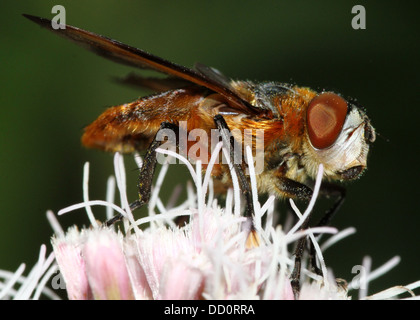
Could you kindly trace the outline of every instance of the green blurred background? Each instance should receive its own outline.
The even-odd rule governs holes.
[[[317,89],[327,88],[355,98],[365,107],[377,130],[381,134],[371,151],[368,170],[361,180],[348,185],[348,198],[333,224],[341,229],[350,226],[357,227],[357,233],[326,252],[327,265],[332,267],[337,277],[352,279],[351,268],[362,261],[363,256],[371,255],[374,269],[396,255],[401,255],[402,262],[388,274],[372,283],[370,293],[395,285],[403,285],[420,279],[419,234],[419,168],[418,164],[419,94],[419,35],[418,8],[405,2],[387,1],[204,1],[34,1],[20,1],[2,1],[0,7],[2,14],[0,30],[1,43],[0,150],[1,175],[0,184],[0,269],[15,270],[22,261],[31,266],[36,261],[41,243],[49,244],[51,230],[45,216],[47,208],[55,211],[82,200],[82,171],[85,160],[91,163],[90,199],[105,199],[107,177],[113,173],[112,155],[82,148],[79,142],[83,127],[96,118],[106,107],[131,101],[147,93],[120,86],[112,81],[112,76],[124,76],[133,70],[98,57],[40,28],[20,15],[26,13],[52,18],[51,8],[58,3],[66,8],[67,23],[119,40],[186,66],[191,66],[197,61],[216,67],[232,78],[291,82]],[[351,26],[351,8],[358,3],[364,5],[367,13],[367,30],[353,30]],[[126,157],[129,199],[135,199],[137,170],[131,157]],[[83,210],[59,218],[63,226],[88,224]],[[178,167],[170,168],[166,182],[169,188],[186,179],[176,175]],[[95,209],[100,219],[103,209]]]

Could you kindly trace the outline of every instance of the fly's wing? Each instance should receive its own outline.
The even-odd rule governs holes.
[[[201,63],[195,63],[194,67],[203,77],[221,85],[232,90],[231,84],[231,79],[230,79],[224,75],[218,70],[214,68],[208,66]]]
[[[230,107],[246,114],[258,114],[259,110],[246,101],[239,97],[225,80],[221,81],[221,77],[215,77],[213,72],[204,72],[193,70],[158,57],[144,51],[103,36],[68,25],[60,25],[64,28],[53,29],[51,20],[30,15],[23,14],[25,17],[45,28],[84,47],[98,55],[119,63],[144,69],[150,69],[164,73],[177,78],[183,79],[192,83],[209,89],[220,94],[228,100]]]
[[[170,76],[164,78],[150,77],[145,77],[141,75],[133,73],[131,73],[123,78],[114,78],[115,81],[120,84],[140,88],[146,88],[151,90],[154,92],[163,92],[180,88],[191,86],[191,82],[178,77]],[[231,91],[235,91],[231,84],[231,79],[222,74],[219,70],[205,65],[201,63],[196,63],[193,68],[200,73],[200,74],[208,79],[211,79],[213,82],[218,83],[223,86],[230,89]]]
[[[177,89],[186,87],[191,86],[191,82],[181,79],[177,77],[169,76],[164,78],[148,77],[144,77],[137,74],[132,73],[127,76],[123,78],[115,78],[116,82],[123,85],[127,85],[136,88],[145,88],[158,93]]]

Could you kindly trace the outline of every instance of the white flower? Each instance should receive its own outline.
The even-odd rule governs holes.
[[[256,232],[250,233],[248,222],[241,214],[240,190],[234,176],[234,190],[227,193],[226,208],[220,208],[213,196],[210,177],[211,163],[203,180],[199,161],[195,167],[175,153],[164,151],[184,162],[190,170],[196,189],[188,188],[188,199],[179,206],[166,209],[159,197],[159,193],[168,165],[163,165],[149,204],[149,216],[135,220],[129,208],[125,190],[125,171],[122,157],[117,153],[114,159],[116,183],[120,194],[120,206],[113,204],[115,181],[112,177],[108,183],[107,201],[89,201],[88,188],[89,165],[85,165],[83,186],[84,192],[84,202],[61,210],[58,215],[85,207],[92,227],[80,230],[74,226],[64,233],[52,212],[47,215],[55,232],[52,241],[54,253],[45,259],[45,245],[41,249],[40,260],[26,279],[22,276],[23,266],[14,273],[0,272],[0,277],[6,280],[0,283],[0,298],[37,299],[42,294],[51,298],[58,298],[45,284],[55,272],[58,264],[60,275],[65,284],[69,299],[294,299],[290,281],[290,275],[294,265],[293,254],[293,243],[303,236],[308,236],[314,245],[323,276],[319,276],[302,267],[300,299],[348,299],[353,298],[348,292],[360,286],[359,299],[394,298],[401,293],[410,292],[420,286],[420,282],[401,287],[392,288],[371,296],[366,295],[368,283],[394,266],[400,260],[396,257],[377,271],[368,272],[368,259],[364,264],[363,282],[350,283],[348,287],[337,283],[323,258],[322,251],[346,236],[356,232],[352,227],[339,232],[333,227],[320,227],[300,231],[299,227],[309,214],[317,197],[323,170],[321,165],[314,192],[314,196],[303,214],[291,203],[299,219],[297,224],[288,230],[284,230],[280,225],[273,227],[274,213],[274,197],[270,197],[262,206],[258,200],[255,179],[250,169],[255,211],[254,224]],[[123,214],[126,218],[121,229],[103,226],[95,218],[91,207],[97,205],[107,206],[107,219],[117,212]],[[335,234],[319,246],[315,234]],[[186,215],[188,223],[180,227],[174,223],[174,218]],[[16,290],[17,283],[23,284]],[[305,257],[303,265],[308,264]],[[54,257],[57,264],[52,264]]]

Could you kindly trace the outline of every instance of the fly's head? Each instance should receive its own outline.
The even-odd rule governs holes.
[[[370,121],[364,111],[353,103],[347,101],[337,94],[330,92],[323,92],[311,100],[306,111],[306,134],[303,144],[304,153],[303,162],[307,171],[310,176],[314,177],[319,164],[323,164],[326,178],[337,180],[351,180],[359,177],[365,169],[367,165],[367,157],[370,143],[374,142],[376,137],[375,130],[370,123]]]

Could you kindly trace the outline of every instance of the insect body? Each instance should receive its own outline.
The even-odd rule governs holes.
[[[63,29],[53,29],[49,20],[32,16],[24,15],[29,19],[59,35],[69,39],[103,57],[128,65],[162,72],[170,77],[162,79],[134,76],[128,77],[123,81],[155,90],[155,94],[141,98],[133,102],[109,108],[85,129],[81,142],[86,146],[112,152],[130,152],[147,149],[143,166],[140,173],[139,198],[131,206],[132,210],[146,204],[150,195],[151,183],[156,162],[155,150],[162,143],[155,138],[161,130],[183,128],[188,134],[199,128],[209,136],[212,130],[218,130],[225,144],[230,150],[231,159],[235,159],[234,144],[242,141],[238,136],[238,132],[263,130],[263,144],[252,143],[254,154],[263,154],[264,168],[257,176],[258,192],[275,194],[279,197],[308,199],[313,192],[307,183],[315,177],[319,164],[324,164],[324,180],[336,181],[351,180],[359,177],[366,168],[369,144],[375,140],[375,131],[364,111],[355,104],[332,92],[316,92],[308,88],[274,82],[255,83],[250,81],[235,81],[228,78],[215,69],[199,64],[192,69],[181,66],[119,42],[72,26],[67,26]],[[248,182],[243,172],[244,163],[234,163],[247,202],[246,216],[252,217],[253,209]],[[339,200],[322,221],[327,224],[341,203],[344,195],[343,188],[334,188],[329,185],[323,189],[325,194],[339,194]],[[211,173],[222,184],[229,185],[230,168],[220,162]],[[298,281],[300,268],[296,266],[292,278]],[[295,264],[300,265],[298,254],[303,248],[298,246]],[[112,223],[122,217],[117,217],[108,223]],[[232,132],[233,140],[226,132]],[[209,148],[208,156],[212,155]]]
[[[321,162],[325,168],[325,178],[333,180],[350,180],[358,177],[366,167],[369,143],[375,141],[375,132],[364,112],[354,104],[331,92],[318,93],[310,89],[276,82],[258,83],[247,81],[234,81],[227,78],[214,69],[198,64],[195,70],[180,66],[119,42],[70,26],[63,29],[52,29],[50,20],[26,15],[26,17],[62,36],[68,38],[102,56],[118,62],[142,68],[153,69],[170,75],[168,79],[148,78],[133,79],[139,84],[160,91],[160,93],[142,98],[130,103],[110,108],[85,129],[82,142],[86,146],[113,152],[130,152],[140,149],[145,149],[151,142],[159,129],[162,122],[169,122],[177,126],[180,121],[187,121],[187,131],[198,128],[208,130],[216,128],[213,117],[221,114],[230,130],[264,129],[264,157],[266,170],[259,179],[260,192],[273,192],[280,196],[295,197],[300,195],[287,188],[288,182],[271,183],[276,179],[287,181],[295,181],[303,184],[315,176],[318,166]],[[261,181],[268,178],[269,182]],[[224,170],[214,170],[219,173]]]
[[[244,100],[254,106],[255,110],[241,110],[229,104],[229,100],[221,94],[212,92],[206,88],[194,85],[180,89],[167,88],[165,92],[142,98],[131,103],[109,108],[101,116],[85,129],[82,141],[85,146],[92,147],[114,152],[130,152],[148,147],[158,131],[162,122],[169,122],[177,125],[182,121],[186,122],[188,132],[198,128],[206,131],[210,137],[210,130],[216,128],[213,118],[218,114],[222,115],[231,132],[257,129],[264,130],[263,150],[256,150],[264,153],[264,172],[257,176],[259,191],[290,197],[301,197],[300,193],[295,191],[292,185],[296,182],[303,184],[315,176],[320,162],[325,166],[325,177],[334,180],[347,180],[357,178],[366,167],[366,161],[370,142],[374,140],[375,132],[363,111],[336,94],[328,92],[319,94],[309,89],[277,83],[254,84],[250,82],[232,82],[228,85]],[[227,166],[215,168],[215,177],[228,174],[229,170]]]

